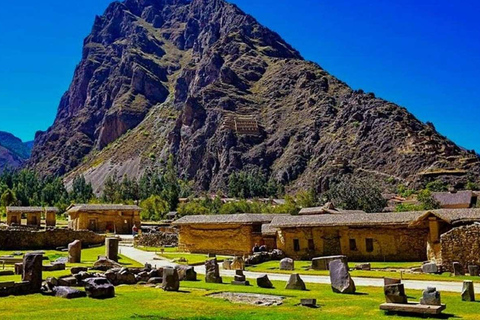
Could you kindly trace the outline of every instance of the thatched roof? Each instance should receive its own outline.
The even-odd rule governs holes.
[[[77,204],[79,205],[74,205],[69,208],[67,212],[70,213],[79,212],[102,211],[139,211],[143,210],[138,206],[134,205],[111,204],[110,204]]]
[[[59,210],[55,207],[24,207],[10,206],[6,208],[7,212],[18,213],[35,213],[54,212],[58,212]]]
[[[412,225],[417,225],[428,219],[430,217],[436,217],[444,221],[449,224],[454,225],[458,224],[467,223],[480,222],[480,209],[441,209],[437,210],[433,210],[427,211],[420,215],[416,220],[412,222]]]
[[[175,225],[204,224],[247,224],[270,223],[274,218],[282,216],[286,217],[288,215],[270,214],[227,214],[223,215],[193,215],[185,216],[172,223]]]
[[[265,236],[275,236],[278,229],[273,227],[271,227],[273,226],[269,223],[262,225],[262,235]]]
[[[461,205],[467,207],[471,206],[472,198],[474,195],[472,191],[460,191],[456,192],[436,192],[432,193],[433,198],[440,203],[441,207],[448,206],[456,206]]]
[[[277,228],[311,227],[351,226],[363,226],[367,227],[384,226],[408,226],[413,221],[419,217],[423,212],[401,212],[397,213],[369,213],[347,214],[339,214],[291,216],[277,217],[271,222],[271,226]]]
[[[299,215],[306,215],[327,214],[354,214],[365,213],[364,211],[360,210],[346,210],[334,208],[331,208],[324,206],[320,207],[315,207],[303,208],[300,210]]]

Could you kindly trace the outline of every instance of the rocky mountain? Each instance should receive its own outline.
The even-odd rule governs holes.
[[[29,142],[24,143],[18,138],[11,134],[6,132],[0,131],[0,172],[7,168],[15,169],[21,167],[30,156],[31,151],[33,144]]]
[[[91,34],[85,39],[82,59],[75,72],[72,84],[61,100],[55,122],[48,130],[37,134],[30,164],[44,174],[65,175],[67,180],[82,172],[98,189],[114,170],[120,175],[139,176],[146,168],[161,167],[170,154],[174,155],[182,177],[193,180],[198,189],[215,190],[225,187],[229,175],[236,170],[258,170],[292,189],[313,187],[326,190],[332,178],[342,174],[372,176],[380,181],[415,182],[431,179],[443,179],[462,184],[468,178],[480,176],[480,159],[474,152],[465,151],[438,133],[432,124],[423,124],[404,108],[361,91],[355,91],[314,63],[307,61],[279,36],[233,5],[221,0],[127,0],[112,3],[103,15],[96,18]]]

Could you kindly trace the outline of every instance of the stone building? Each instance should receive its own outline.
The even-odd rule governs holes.
[[[9,226],[18,225],[22,225],[22,219],[26,219],[26,225],[30,227],[35,227],[39,228],[41,225],[42,216],[46,217],[45,218],[46,226],[56,226],[56,214],[58,213],[58,209],[54,207],[6,207],[7,219],[7,223]]]
[[[413,227],[409,225],[420,216],[421,212],[405,212],[403,213],[372,213],[332,214],[293,216],[288,216],[281,218],[275,218],[271,223],[271,227],[277,228],[277,246],[289,257],[297,259],[310,259],[317,256],[346,255],[353,261],[422,261],[426,259],[426,246],[429,230],[427,225],[423,224]]]
[[[69,218],[69,228],[76,230],[90,230],[99,233],[111,232],[119,234],[130,234],[134,225],[135,225],[139,228],[141,224],[140,217],[141,208],[135,205],[103,204],[80,204],[78,205],[72,205],[67,211]]]
[[[475,249],[480,260],[480,251],[479,247],[480,239],[479,234],[474,232],[470,235],[470,231],[476,227],[467,227],[473,225],[477,225],[480,221],[480,209],[456,209],[452,210],[446,209],[441,209],[423,212],[416,220],[411,223],[411,226],[418,226],[428,224],[429,228],[429,235],[427,245],[427,251],[428,259],[444,265],[448,267],[449,261],[454,260],[458,261],[463,260],[465,264],[471,258],[462,258],[470,255],[468,252]]]
[[[262,233],[262,226],[270,223],[276,217],[287,215],[261,214],[233,214],[231,215],[206,215],[186,216],[174,222],[173,225],[180,227],[179,236],[179,249],[185,251],[195,253],[210,253],[234,255],[239,255],[250,254],[253,247],[256,243],[260,245],[276,245],[271,241],[272,233],[268,230],[270,240],[265,240]]]

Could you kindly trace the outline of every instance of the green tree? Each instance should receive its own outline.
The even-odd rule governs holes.
[[[81,175],[75,177],[72,184],[72,191],[70,197],[72,201],[79,203],[87,203],[93,198],[94,198],[93,188],[91,184],[86,182],[85,176]]]
[[[159,196],[153,195],[147,199],[143,200],[140,204],[141,209],[142,207],[141,216],[143,220],[157,221],[161,220],[165,218],[165,214],[169,212],[169,204]]]
[[[1,195],[0,200],[2,206],[5,207],[18,204],[17,203],[17,198],[15,194],[12,190],[8,189]]]

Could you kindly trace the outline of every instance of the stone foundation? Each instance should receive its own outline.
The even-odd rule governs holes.
[[[75,231],[68,229],[56,229],[52,230],[33,231],[11,230],[0,230],[0,247],[3,250],[35,250],[54,249],[58,247],[66,247],[75,240],[79,240],[82,242],[82,246],[86,247],[92,245],[103,244],[105,240],[105,237],[90,231]]]

